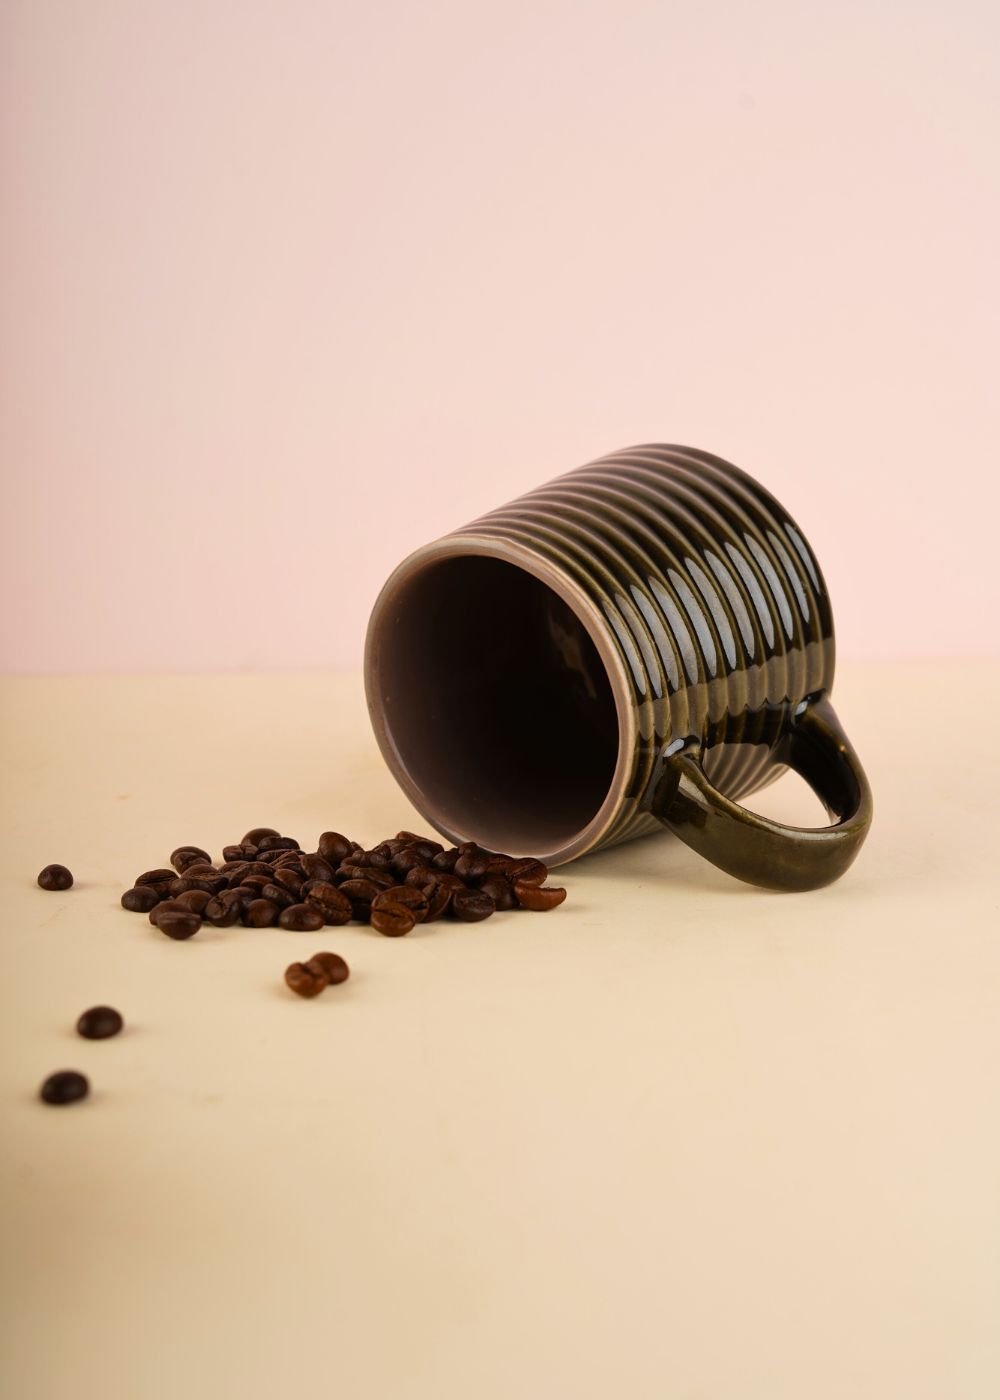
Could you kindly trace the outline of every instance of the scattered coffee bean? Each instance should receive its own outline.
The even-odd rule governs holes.
[[[76,1071],[64,1070],[51,1075],[45,1080],[40,1089],[40,1098],[49,1105],[64,1105],[79,1101],[86,1097],[89,1091],[89,1083],[85,1076]]]
[[[298,903],[282,909],[278,922],[282,928],[297,932],[316,931],[324,926],[324,917],[321,911],[313,905],[305,903]]]
[[[175,903],[199,915],[203,915],[206,908],[214,895],[203,889],[190,889],[175,897]]]
[[[242,909],[242,890],[238,887],[223,892],[210,899],[202,911],[204,920],[214,927],[224,928],[232,926],[239,920]]]
[[[269,900],[262,898],[256,898],[248,905],[243,916],[249,926],[254,927],[265,927],[273,925],[276,921],[279,911],[278,906]]]
[[[316,880],[331,881],[333,877],[333,868],[323,857],[317,854],[306,854],[301,857],[301,867],[307,879]]]
[[[460,855],[453,867],[454,874],[464,881],[477,883],[488,871],[488,858],[485,854],[478,851],[469,851]]]
[[[479,889],[454,890],[451,901],[451,912],[459,919],[466,922],[478,922],[491,916],[496,910],[495,902],[489,894]]]
[[[479,889],[490,896],[494,901],[497,911],[508,911],[517,907],[517,901],[510,883],[504,876],[498,873],[486,875],[479,883]]]
[[[415,922],[422,922],[427,916],[429,909],[429,900],[424,890],[412,885],[395,885],[381,891],[372,902],[372,911],[391,905],[400,905],[411,912]]]
[[[296,897],[284,886],[273,881],[263,886],[261,890],[261,897],[277,905],[280,910],[297,903]]]
[[[178,874],[183,874],[186,867],[197,862],[210,863],[211,859],[210,854],[195,846],[181,846],[174,850],[169,858],[171,864]]]
[[[241,845],[250,845],[259,848],[261,841],[267,838],[280,836],[280,833],[274,829],[265,827],[256,827],[247,832],[242,839]]]
[[[197,914],[182,907],[178,907],[165,910],[161,904],[158,911],[156,927],[170,938],[177,940],[186,940],[198,932],[202,925],[202,918]]]
[[[43,889],[49,891],[62,891],[71,887],[74,881],[74,877],[67,867],[57,864],[50,864],[43,868],[37,877],[37,884]]]
[[[341,956],[331,952],[324,951],[313,955],[305,965],[313,969],[319,968],[326,976],[331,985],[337,985],[347,980],[349,976],[349,968],[347,963]]]
[[[350,898],[337,886],[329,882],[313,882],[303,889],[304,900],[307,904],[315,906],[321,913],[326,924],[332,926],[345,925],[352,917],[352,906]]]
[[[102,1039],[109,1038],[119,1033],[123,1027],[123,1019],[119,1012],[113,1008],[105,1006],[97,1006],[89,1009],[80,1015],[76,1025],[77,1033],[88,1039]]]
[[[286,968],[284,976],[287,986],[300,997],[313,998],[320,994],[329,984],[329,979],[324,971],[300,962],[294,962]]]
[[[299,895],[305,882],[302,875],[287,867],[275,867],[274,876],[274,883],[279,884],[294,895]]]
[[[133,883],[137,886],[152,886],[155,890],[162,887],[165,891],[178,876],[173,869],[160,868],[148,871],[136,877]]]
[[[149,923],[155,927],[157,926],[161,913],[173,911],[184,911],[184,906],[174,899],[163,899],[156,904],[151,910],[148,917]]]
[[[152,886],[138,886],[125,891],[121,897],[121,904],[123,908],[132,912],[140,912],[147,913],[155,907],[160,901],[160,896]]]
[[[416,921],[411,910],[400,904],[388,903],[378,907],[373,904],[370,911],[371,926],[382,935],[389,937],[397,937],[406,935],[414,928]]]
[[[526,885],[542,885],[548,877],[548,870],[546,865],[541,861],[531,858],[515,860],[507,869],[505,873],[512,884],[519,882]]]
[[[516,881],[513,888],[518,902],[522,908],[536,912],[548,911],[562,903],[566,897],[565,887],[542,886]]]
[[[325,832],[319,837],[318,846],[318,854],[334,868],[338,865],[351,850],[351,842],[339,832]]]

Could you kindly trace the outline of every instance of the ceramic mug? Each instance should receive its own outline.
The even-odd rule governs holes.
[[[791,891],[818,887],[838,878],[854,859],[871,824],[872,798],[864,772],[833,711],[834,633],[827,588],[806,538],[775,499],[737,467],[696,449],[653,444],[616,452],[557,478],[411,554],[390,576],[375,603],[366,639],[365,678],[370,715],[384,758],[416,808],[444,836],[557,863],[664,826],[723,870],[758,885]],[[739,800],[776,778],[788,766],[808,781],[832,818],[819,829],[787,826],[749,811]]]

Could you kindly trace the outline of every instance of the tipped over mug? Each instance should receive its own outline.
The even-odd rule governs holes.
[[[365,682],[372,723],[386,762],[415,807],[443,835],[555,864],[664,827],[731,876],[773,889],[806,891],[842,875],[859,851],[872,819],[868,779],[831,706],[835,652],[832,613],[822,573],[802,532],[774,498],[740,469],[699,449],[653,444],[618,451],[565,474],[416,551],[395,569],[375,602],[366,641]],[[791,827],[752,812],[740,802],[788,768],[802,775],[827,809],[831,824],[814,828]]]

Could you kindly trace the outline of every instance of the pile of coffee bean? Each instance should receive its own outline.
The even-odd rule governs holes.
[[[200,846],[181,846],[170,855],[170,866],[143,872],[120,898],[124,909],[148,914],[149,921],[171,939],[188,939],[207,922],[216,927],[277,925],[293,931],[313,931],[354,921],[367,923],[387,937],[405,936],[418,924],[444,917],[477,923],[498,911],[520,909],[545,912],[565,900],[565,888],[546,885],[548,870],[542,861],[489,851],[471,840],[451,849],[434,840],[405,830],[369,849],[337,832],[323,832],[314,852],[303,851],[298,841],[267,827],[255,827],[237,843],[224,847],[218,865]]]

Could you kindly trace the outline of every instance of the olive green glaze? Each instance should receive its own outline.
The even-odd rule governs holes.
[[[483,840],[454,784],[479,781],[473,770],[438,784],[400,721],[404,688],[423,695],[432,719],[434,685],[455,684],[452,676],[421,675],[419,657],[400,667],[409,598],[417,582],[443,561],[478,557],[504,561],[537,578],[560,599],[591,640],[595,664],[605,670],[617,718],[617,759],[606,785],[573,832],[559,831],[542,855],[552,863],[665,826],[719,867],[746,881],[776,889],[803,890],[827,884],[846,870],[867,834],[872,808],[869,783],[829,704],[834,672],[833,622],[825,581],[802,533],[774,498],[737,468],[702,451],[649,444],[611,454],[552,481],[409,556],[386,583],[372,614],[366,650],[366,683],[373,724],[387,762],[421,812],[451,839],[471,835]],[[771,782],[787,766],[802,774],[834,819],[826,828],[802,829],[767,820],[739,805],[737,800]],[[571,679],[589,683],[582,659]],[[562,622],[553,634],[561,646],[568,633]],[[579,658],[582,648],[570,638],[565,647]]]

